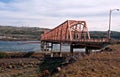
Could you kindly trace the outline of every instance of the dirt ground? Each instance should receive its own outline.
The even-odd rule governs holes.
[[[38,60],[34,58],[13,58],[9,59],[0,59],[0,77],[37,77],[39,73],[39,60]]]

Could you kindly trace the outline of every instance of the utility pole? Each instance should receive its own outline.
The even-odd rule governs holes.
[[[109,41],[111,38],[110,36],[111,32],[111,19],[112,11],[116,11],[114,10],[119,11],[119,9],[110,9],[109,16],[109,24],[108,37]]]

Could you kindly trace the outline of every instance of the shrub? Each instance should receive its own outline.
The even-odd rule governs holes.
[[[8,57],[8,54],[4,52],[0,52],[0,58],[4,58]]]

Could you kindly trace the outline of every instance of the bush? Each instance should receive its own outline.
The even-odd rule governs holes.
[[[32,50],[31,52],[27,52],[23,57],[31,57],[34,53]]]
[[[0,52],[0,58],[4,58],[8,57],[8,54],[4,52]]]

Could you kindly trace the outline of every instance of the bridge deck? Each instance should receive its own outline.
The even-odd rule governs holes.
[[[106,37],[106,39],[86,39],[74,40],[76,39],[70,40],[49,40],[51,39],[45,40],[40,40],[43,41],[48,42],[61,43],[109,43],[109,41]]]

